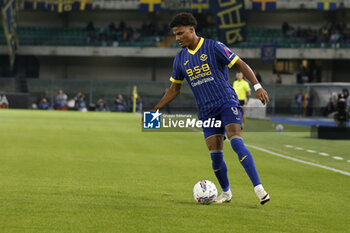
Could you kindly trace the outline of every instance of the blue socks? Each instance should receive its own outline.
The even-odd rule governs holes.
[[[227,174],[227,167],[225,162],[223,158],[223,152],[214,152],[212,151],[211,153],[212,165],[214,172],[219,182],[221,187],[224,192],[228,191],[230,188],[230,187]]]
[[[238,155],[239,160],[248,175],[254,186],[261,184],[256,168],[253,158],[250,152],[246,147],[244,144],[243,140],[239,137],[234,137],[231,141],[231,145],[233,149]]]

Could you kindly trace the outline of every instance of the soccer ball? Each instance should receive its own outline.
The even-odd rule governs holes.
[[[217,189],[214,183],[208,180],[202,180],[195,184],[195,185],[193,189],[193,195],[196,202],[202,204],[210,204],[216,199],[217,195],[218,194]]]

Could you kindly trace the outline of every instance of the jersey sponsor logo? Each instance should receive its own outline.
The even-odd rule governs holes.
[[[209,82],[214,81],[214,78],[213,77],[210,77],[206,78],[199,80],[196,82],[191,83],[191,86],[194,87],[198,85],[202,85],[201,84]]]
[[[143,128],[146,129],[157,129],[161,128],[161,112],[160,114],[158,109],[157,111],[151,111],[153,112],[147,111],[146,110],[143,114]]]
[[[206,54],[202,54],[200,57],[201,60],[203,61],[207,60],[208,56]]]
[[[188,60],[183,64],[186,65],[189,63],[189,60]]]
[[[191,81],[192,81],[199,78],[203,78],[207,76],[211,76],[212,74],[212,73],[208,64],[206,63],[199,66],[192,67],[194,68],[192,69],[190,68],[186,70],[186,72],[190,80]]]

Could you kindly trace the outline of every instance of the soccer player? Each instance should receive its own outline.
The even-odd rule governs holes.
[[[232,198],[227,172],[227,167],[223,157],[223,146],[225,131],[227,137],[230,141],[233,149],[238,155],[239,160],[249,177],[254,187],[254,190],[262,205],[270,200],[270,196],[264,189],[259,178],[252,155],[245,145],[242,138],[241,125],[243,116],[242,108],[238,100],[237,95],[228,81],[228,69],[235,65],[238,67],[243,74],[254,86],[257,98],[261,100],[263,104],[270,102],[267,93],[258,82],[251,68],[227,47],[223,43],[207,39],[201,38],[196,35],[195,29],[197,22],[193,15],[189,13],[179,13],[172,20],[169,25],[176,37],[177,41],[183,49],[176,55],[173,66],[173,72],[170,79],[172,84],[160,101],[152,110],[155,111],[162,108],[172,101],[180,92],[182,82],[186,79],[192,90],[196,100],[198,108],[198,118],[203,121],[209,118],[214,118],[222,121],[222,128],[203,128],[204,135],[206,143],[211,155],[213,169],[223,191],[220,196],[216,199],[216,203],[230,202]]]

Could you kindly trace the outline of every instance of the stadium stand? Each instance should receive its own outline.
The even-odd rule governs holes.
[[[133,29],[140,34],[136,39],[130,38],[122,40],[123,32],[117,31],[115,35],[104,27],[97,28],[94,41],[88,41],[89,34],[86,28],[64,28],[42,27],[19,27],[18,32],[21,45],[26,45],[43,46],[47,45],[58,46],[110,46],[133,47],[157,47],[158,43],[165,40],[163,35],[157,34],[150,36],[143,36],[142,29]],[[235,47],[242,48],[259,48],[263,44],[274,44],[279,48],[350,48],[350,41],[348,33],[341,36],[339,40],[335,41],[330,41],[330,35],[323,41],[320,40],[321,34],[321,30],[314,29],[310,31],[316,36],[315,41],[308,41],[307,33],[309,33],[309,29],[301,29],[302,36],[295,35],[286,37],[280,29],[270,28],[248,28],[246,41],[238,43]],[[217,29],[213,28],[203,28],[198,34],[217,40]],[[0,36],[1,34],[0,45],[6,45],[6,41],[4,35],[3,30],[1,27]],[[169,46],[173,48],[179,47],[175,41]],[[105,31],[106,33],[104,37],[98,36]]]
[[[175,12],[161,12],[151,13],[139,11],[139,0],[94,0],[92,10],[81,12],[67,12],[62,14],[24,9],[22,4],[19,12],[18,29],[19,44],[14,71],[10,71],[7,53],[7,44],[2,26],[0,30],[0,76],[5,78],[0,78],[0,92],[16,92],[27,91],[30,95],[28,107],[46,97],[51,103],[59,89],[63,89],[72,98],[79,92],[85,93],[88,104],[96,103],[101,97],[110,108],[117,94],[122,94],[129,105],[133,86],[137,85],[144,106],[152,106],[159,98],[164,89],[169,85],[168,79],[172,69],[173,58],[179,50],[179,46],[174,37],[166,26]],[[338,93],[344,88],[349,88],[349,84],[321,84],[332,82],[348,82],[350,48],[349,25],[342,23],[348,21],[349,1],[339,1],[338,10],[329,12],[316,10],[317,1],[279,0],[275,11],[263,12],[254,10],[251,0],[245,0],[247,24],[245,29],[246,35],[244,41],[231,45],[231,49],[250,64],[254,70],[261,74],[264,87],[269,91],[272,101],[268,109],[269,114],[293,114],[294,97],[301,89],[304,96],[310,88],[314,88],[316,95],[314,103],[315,113],[321,114],[321,108],[326,106],[332,93]],[[219,30],[210,14],[206,13],[196,14],[199,20],[198,35],[219,41]],[[192,96],[189,86],[185,85],[182,95],[172,104],[172,108],[183,107],[195,109],[195,103],[187,100]],[[276,53],[272,64],[262,64],[261,49],[267,45],[274,46]],[[94,24],[93,34],[86,27],[90,21]],[[282,85],[275,86],[277,75],[281,77]],[[230,74],[230,82],[233,82],[235,68]],[[123,21],[127,30],[119,29]],[[284,22],[289,26],[287,31],[283,29]],[[312,82],[322,82],[317,84]]]

